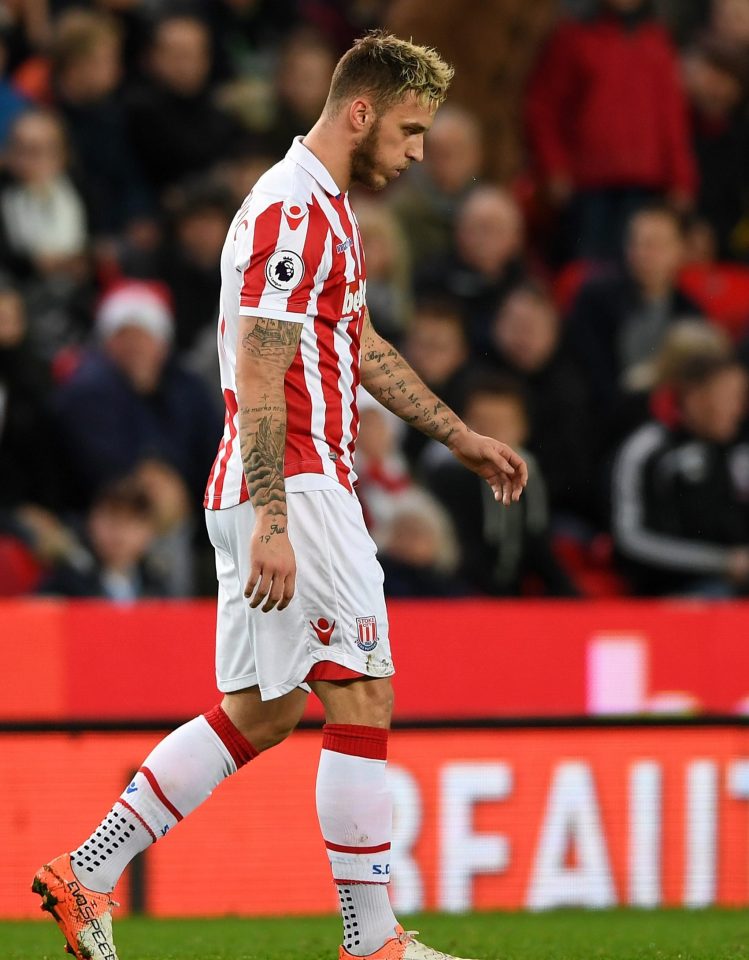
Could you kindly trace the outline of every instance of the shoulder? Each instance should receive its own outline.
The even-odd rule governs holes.
[[[672,434],[662,423],[651,421],[638,428],[625,440],[620,449],[617,458],[617,464],[620,470],[625,469],[638,469],[643,467],[661,454],[667,448],[671,445]]]

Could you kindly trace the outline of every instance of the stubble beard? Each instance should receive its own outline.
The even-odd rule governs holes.
[[[377,155],[379,143],[379,120],[376,120],[366,137],[353,149],[351,157],[351,180],[362,185],[371,190],[376,191],[382,190],[389,182],[385,176],[377,173]]]

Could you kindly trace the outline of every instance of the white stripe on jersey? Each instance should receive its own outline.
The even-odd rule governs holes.
[[[329,457],[329,447],[321,438],[325,436],[325,418],[326,408],[322,389],[319,362],[319,349],[316,334],[313,325],[303,330],[301,348],[304,364],[304,373],[305,381],[312,405],[312,415],[311,432],[314,445],[321,460],[324,474],[337,482],[337,476],[334,462]],[[308,308],[309,316],[316,316],[319,291],[318,280],[322,282],[328,274],[332,260],[332,239],[329,233],[325,241],[323,254],[315,281],[315,285]]]

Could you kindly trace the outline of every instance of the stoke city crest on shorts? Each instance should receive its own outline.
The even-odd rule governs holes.
[[[377,623],[375,615],[367,617],[356,617],[357,631],[356,645],[363,651],[368,652],[374,649],[378,642]]]

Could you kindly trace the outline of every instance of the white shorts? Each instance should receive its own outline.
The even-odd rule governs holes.
[[[205,510],[208,533],[215,550],[218,585],[216,669],[219,691],[230,692],[257,685],[264,700],[279,697],[299,686],[309,690],[304,681],[315,664],[327,660],[366,676],[381,677],[393,675],[381,566],[376,558],[376,547],[366,529],[359,500],[342,488],[287,493],[288,530],[297,565],[295,594],[285,611],[251,609],[243,593],[249,574],[251,533],[254,525],[254,510],[249,502],[220,510]]]

